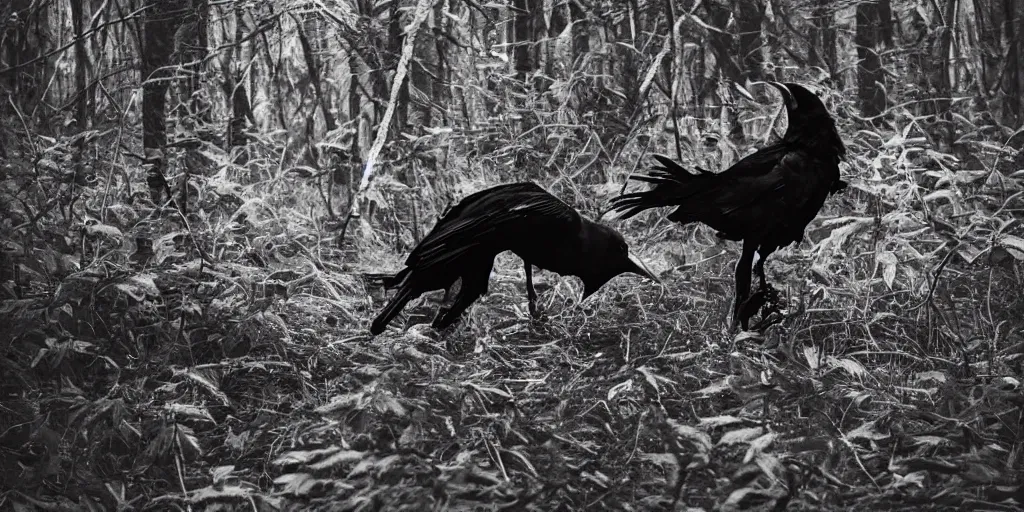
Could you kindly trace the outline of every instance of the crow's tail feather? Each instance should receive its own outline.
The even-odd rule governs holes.
[[[412,287],[407,283],[400,287],[398,292],[384,308],[378,316],[373,321],[371,325],[370,331],[373,335],[377,335],[383,332],[387,326],[402,310],[408,302],[414,298]]]
[[[394,275],[387,275],[382,278],[382,284],[385,289],[392,289],[401,284],[411,272],[411,267],[407,267]]]
[[[616,218],[629,218],[647,209],[670,206],[678,206],[688,199],[701,193],[710,184],[709,179],[716,174],[698,168],[696,174],[689,171],[667,157],[660,155],[653,156],[660,163],[648,175],[633,175],[630,179],[655,185],[648,190],[621,195],[611,200],[611,208]]]

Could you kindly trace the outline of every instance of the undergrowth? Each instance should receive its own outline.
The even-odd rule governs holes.
[[[719,241],[706,227],[670,225],[658,211],[616,226],[664,282],[662,286],[623,275],[581,304],[579,282],[544,272],[537,278],[544,318],[534,323],[527,315],[521,262],[511,254],[500,256],[488,294],[453,328],[440,334],[427,328],[441,293],[415,301],[387,333],[371,339],[365,326],[385,301],[378,274],[392,272],[448,205],[475,190],[515,180],[534,179],[593,219],[653,149],[672,147],[671,135],[649,126],[609,135],[564,104],[547,114],[492,125],[488,137],[440,131],[394,145],[364,212],[342,241],[317,181],[294,169],[276,168],[272,138],[255,145],[244,169],[211,145],[197,153],[216,169],[190,178],[189,225],[130,191],[143,181],[142,172],[105,150],[113,133],[98,131],[86,157],[97,164],[88,180],[66,170],[74,156],[72,140],[20,141],[3,168],[3,287],[0,505],[181,509],[189,507],[326,510],[586,510],[873,510],[1018,509],[1022,496],[1022,284],[1021,171],[999,137],[967,125],[954,155],[936,148],[923,121],[894,109],[884,130],[841,117],[841,130],[852,153],[842,173],[853,186],[829,202],[799,246],[781,250],[768,261],[769,278],[786,292],[785,314],[762,336],[726,332],[737,246]],[[714,150],[722,169],[780,127],[776,107],[746,105],[750,147],[732,147],[724,136]],[[687,146],[683,160],[707,167],[706,148]],[[839,111],[846,107],[834,93],[829,101]]]

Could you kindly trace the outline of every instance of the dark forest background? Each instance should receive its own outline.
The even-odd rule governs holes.
[[[239,0],[5,0],[0,6],[0,510],[1018,510],[1024,500],[1022,356],[1024,352],[1024,187],[1024,2],[1012,0],[349,0],[252,2]],[[488,294],[451,333],[426,329],[441,293],[419,302],[387,333],[372,339],[365,329],[385,298],[381,284],[448,206],[475,190],[531,179],[596,220],[630,174],[648,169],[653,152],[718,172],[782,133],[787,121],[780,97],[763,80],[805,83],[825,100],[850,151],[841,173],[851,188],[830,199],[801,244],[773,255],[769,278],[785,292],[786,316],[763,334],[726,332],[738,244],[718,240],[706,226],[673,226],[660,211],[613,223],[665,284],[621,276],[581,304],[579,281],[543,272],[537,277],[545,321],[528,320],[522,265],[513,255],[500,256]]]

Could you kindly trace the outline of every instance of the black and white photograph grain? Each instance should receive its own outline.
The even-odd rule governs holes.
[[[998,0],[0,0],[0,511],[175,512],[545,512],[1022,511],[1024,495],[1024,1]]]

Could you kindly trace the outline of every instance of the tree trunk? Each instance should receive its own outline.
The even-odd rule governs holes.
[[[143,53],[141,57],[141,75],[143,91],[142,115],[143,119],[143,145],[147,168],[147,181],[151,197],[155,203],[160,203],[165,192],[170,192],[163,171],[166,164],[163,153],[166,142],[165,106],[170,74],[170,57],[174,48],[174,35],[188,9],[187,2],[180,0],[154,0],[145,12],[143,47]]]
[[[319,108],[324,119],[326,132],[334,131],[338,127],[337,122],[330,108],[329,100],[324,93],[321,77],[321,67],[318,56],[324,49],[320,44],[323,38],[317,37],[318,29],[318,19],[311,12],[302,14],[301,23],[298,29],[298,35],[307,69],[310,82],[314,90],[316,104]]]
[[[91,89],[88,85],[88,77],[91,67],[86,49],[83,25],[85,15],[82,2],[77,1],[70,1],[72,22],[74,37],[74,45],[76,100],[76,120],[78,129],[83,130],[87,129],[91,116],[90,109]]]
[[[838,81],[842,76],[837,72],[838,67],[837,42],[837,32],[835,27],[833,2],[829,0],[816,0],[812,16],[813,20],[809,36],[810,41],[809,56],[809,61],[827,70],[831,78]]]
[[[572,52],[568,68],[572,69],[579,57],[587,54],[590,50],[590,28],[585,13],[577,2],[571,1],[568,4],[569,16],[570,22],[573,22],[572,33]]]
[[[88,84],[88,78],[92,68],[89,56],[86,50],[84,32],[84,20],[86,16],[81,2],[71,2],[71,12],[74,37],[74,70],[76,106],[74,132],[80,133],[88,129],[91,119],[91,108],[92,88]],[[74,145],[76,149],[73,160],[74,176],[74,183],[79,186],[86,186],[90,181],[83,159],[83,155],[86,150],[86,138],[79,138]],[[73,218],[75,195],[67,205],[67,219]]]
[[[360,74],[359,61],[354,54],[348,57],[350,73],[349,83],[348,102],[349,118],[355,128],[356,132],[352,138],[350,152],[350,157],[358,160],[361,154],[359,126],[360,128],[362,115],[362,107],[359,78]]]
[[[432,96],[442,107],[443,123],[449,126],[453,124],[448,113],[453,101],[449,87],[452,77],[451,68],[448,61],[449,39],[439,34],[435,34],[436,70],[437,82],[433,85],[434,92]],[[452,34],[455,22],[445,15],[443,1],[435,6],[434,18],[437,25],[436,29],[447,34]]]
[[[34,0],[6,0],[0,4],[11,2],[0,8],[0,15],[5,15],[1,27],[7,29],[2,33],[4,54],[0,59],[3,68],[10,69],[2,78],[6,78],[8,90],[12,93],[7,97],[23,111],[27,112],[36,111],[35,106],[42,98],[47,78],[51,74],[49,65],[57,60],[58,56],[47,58],[42,57],[52,48],[50,37],[49,8],[41,8]]]
[[[616,60],[620,67],[619,80],[626,98],[625,103],[631,113],[638,112],[643,102],[639,94],[639,90],[643,77],[643,64],[636,52],[622,45],[615,45],[616,51]],[[634,47],[638,46],[636,35],[632,30],[636,19],[636,10],[635,1],[630,1],[628,15],[623,17],[618,26],[619,31],[616,40],[628,43]],[[635,28],[640,29],[639,23]]]
[[[1021,51],[1021,41],[1016,25],[1018,17],[1015,6],[1019,4],[1021,0],[1003,0],[1003,15],[1002,28],[1007,47],[1006,69],[1004,81],[1002,85],[1005,99],[1005,123],[1011,126],[1018,126],[1021,119],[1021,68],[1020,63]]]
[[[194,40],[188,41],[189,45],[182,56],[182,60],[185,64],[185,68],[190,71],[187,87],[185,92],[189,100],[190,111],[199,123],[206,124],[212,123],[212,115],[210,105],[205,95],[196,93],[202,86],[202,77],[204,70],[204,64],[209,53],[208,44],[209,0],[192,0],[192,10],[189,22],[195,24]]]
[[[943,25],[939,42],[939,59],[940,66],[938,112],[939,116],[946,122],[946,129],[944,130],[946,147],[952,148],[955,138],[955,130],[952,122],[950,109],[952,104],[951,99],[956,85],[956,79],[952,75],[954,71],[951,54],[954,49],[954,42],[953,33],[955,26],[959,0],[947,0],[943,16]]]
[[[514,11],[513,40],[514,48],[513,57],[516,75],[517,79],[524,81],[535,69],[535,60],[533,56],[534,41],[533,16],[539,6],[539,0],[514,0]]]
[[[888,0],[863,1],[856,6],[856,31],[854,41],[858,57],[858,96],[863,116],[871,117],[880,115],[886,109],[885,77],[880,54],[881,49],[891,44],[891,10]]]
[[[737,36],[740,65],[740,75],[742,79],[757,80],[762,79],[763,63],[761,33],[761,28],[765,12],[765,5],[762,1],[735,0],[733,6],[736,17],[738,32]]]
[[[392,1],[389,27],[389,42],[384,69],[390,77],[388,84],[393,80],[396,75],[402,47],[404,43],[404,36],[401,23],[402,15],[400,2]],[[391,131],[393,140],[399,140],[402,132],[406,130],[408,123],[408,109],[410,96],[409,91],[409,80],[404,80],[400,85]],[[380,97],[383,101],[389,98],[389,91],[385,88],[385,94]]]
[[[704,4],[710,15],[711,24],[720,31],[709,31],[709,40],[721,75],[727,80],[742,84],[748,79],[754,80],[762,75],[761,38],[761,27],[765,12],[765,4],[760,0],[733,0],[729,5],[709,0]],[[741,143],[745,138],[742,125],[739,121],[738,112],[726,97],[722,102],[729,125],[728,137],[735,143]],[[728,30],[730,19],[735,19],[738,33],[732,35]]]
[[[248,38],[245,29],[243,7],[239,4],[235,4],[235,21],[234,50],[225,54],[223,89],[230,101],[231,111],[226,138],[226,147],[229,151],[234,147],[247,146],[248,138],[245,132],[247,119],[255,121],[244,83],[240,83],[242,72],[236,72],[234,64],[237,60],[246,61],[241,54],[243,49],[242,42]],[[239,152],[236,156],[235,164],[243,165],[247,160],[243,152]]]
[[[409,128],[415,129],[422,126],[431,126],[433,122],[433,105],[439,104],[439,90],[444,88],[435,85],[442,75],[442,69],[439,61],[438,48],[445,39],[440,34],[440,22],[446,18],[442,15],[438,16],[437,8],[441,7],[440,2],[432,12],[433,23],[428,19],[423,26],[424,30],[415,45],[413,51],[413,58],[409,61],[407,87],[416,90],[419,94],[418,99],[410,99]],[[429,44],[433,38],[435,44]]]

